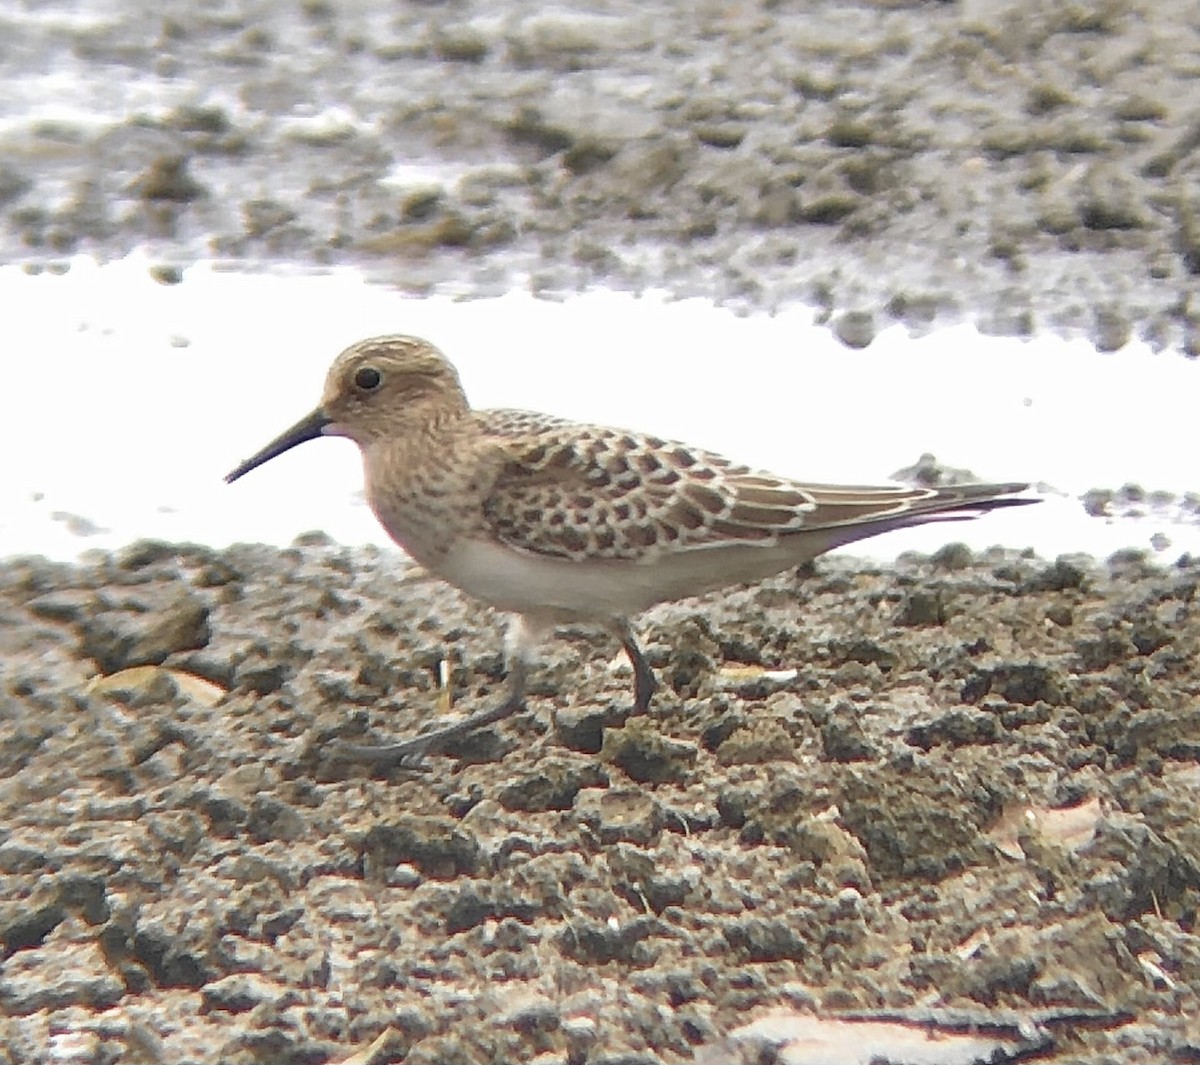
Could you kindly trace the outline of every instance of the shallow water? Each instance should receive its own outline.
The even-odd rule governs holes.
[[[174,286],[153,280],[148,260],[137,255],[105,267],[78,258],[63,275],[0,268],[0,392],[7,400],[0,445],[12,459],[0,467],[0,555],[34,552],[63,557],[148,536],[221,544],[244,539],[284,544],[316,527],[347,543],[385,542],[362,499],[357,455],[344,441],[320,441],[287,455],[234,486],[223,485],[222,474],[316,404],[327,365],[342,346],[375,332],[410,332],[433,338],[457,364],[474,404],[524,407],[680,438],[778,472],[816,481],[878,482],[927,452],[984,480],[1028,479],[1040,485],[1048,504],[989,516],[985,521],[903,532],[851,549],[883,557],[960,538],[973,545],[1031,546],[1044,555],[1076,550],[1102,555],[1125,546],[1149,548],[1155,535],[1166,559],[1200,544],[1183,508],[1161,507],[1142,520],[1090,518],[1077,497],[1090,488],[1132,483],[1181,495],[1195,484],[1187,424],[1197,365],[1134,343],[1101,357],[1084,341],[989,338],[964,325],[911,339],[899,326],[886,331],[865,351],[848,351],[804,308],[772,316],[740,316],[704,301],[597,291],[551,303],[521,292],[489,300],[413,299],[368,281],[358,272],[244,274],[196,265]]]

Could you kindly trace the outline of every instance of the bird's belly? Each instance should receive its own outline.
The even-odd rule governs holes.
[[[431,569],[467,593],[503,610],[532,615],[543,614],[566,618],[627,618],[658,603],[700,594],[731,585],[761,579],[805,561],[809,554],[781,548],[754,547],[680,552],[644,562],[613,559],[571,560],[540,556],[483,540],[462,540]]]
[[[536,555],[493,542],[478,540],[462,540],[433,567],[439,576],[471,595],[499,609],[524,614],[549,614],[580,619],[622,617],[646,608],[646,589],[636,580],[635,565],[611,560],[576,561]]]

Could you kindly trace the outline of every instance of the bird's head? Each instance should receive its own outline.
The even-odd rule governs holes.
[[[413,336],[391,335],[360,341],[342,352],[329,369],[320,406],[229,473],[224,480],[230,483],[257,467],[308,440],[322,435],[347,437],[364,447],[387,437],[467,410],[467,405],[456,370],[432,344]]]

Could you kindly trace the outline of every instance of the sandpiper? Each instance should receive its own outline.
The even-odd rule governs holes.
[[[505,718],[524,706],[526,679],[537,645],[556,628],[568,624],[597,626],[619,640],[632,665],[635,711],[645,712],[658,684],[637,643],[629,619],[653,605],[769,577],[853,541],[924,522],[971,518],[990,510],[1038,502],[1018,495],[1027,483],[977,484],[941,488],[808,484],[748,468],[715,454],[657,437],[516,410],[472,410],[453,366],[431,343],[412,336],[388,335],[355,343],[333,361],[319,406],[226,476],[228,483],[297,445],[322,435],[350,437],[362,450],[368,503],[385,529],[418,563],[468,594],[514,616],[506,640],[508,677],[505,695],[498,705],[403,742],[377,746],[344,746],[340,754],[384,766],[414,763],[455,736]]]

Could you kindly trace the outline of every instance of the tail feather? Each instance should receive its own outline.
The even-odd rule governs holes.
[[[822,516],[827,519],[821,524],[830,532],[830,547],[837,547],[890,531],[932,523],[971,520],[993,510],[1030,505],[1040,502],[1039,498],[1019,497],[1015,494],[1029,489],[1029,484],[1027,483],[977,484],[934,489],[907,498],[903,509],[889,515],[884,509],[875,517],[865,518],[857,516],[838,521],[830,512]],[[827,502],[831,512],[837,505]]]

